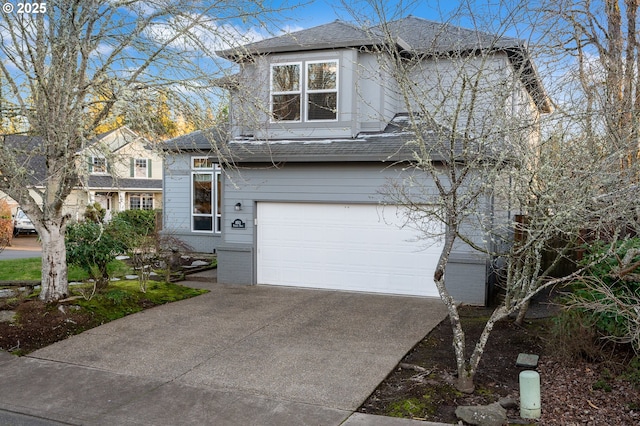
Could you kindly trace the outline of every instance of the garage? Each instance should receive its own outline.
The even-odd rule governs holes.
[[[257,283],[262,284],[433,297],[439,296],[433,280],[433,275],[442,246],[442,241],[417,241],[418,232],[408,227],[402,227],[403,221],[396,207],[370,204],[287,203],[258,202],[257,207]]]

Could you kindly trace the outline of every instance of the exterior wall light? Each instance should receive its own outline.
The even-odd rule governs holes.
[[[235,207],[235,211],[241,211],[242,209],[242,205],[239,201],[237,204],[236,202],[234,209]]]

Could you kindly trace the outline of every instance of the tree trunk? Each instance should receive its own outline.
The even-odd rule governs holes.
[[[474,380],[475,375],[466,370],[462,371],[458,370],[458,377],[456,383],[456,389],[461,392],[469,394],[473,393],[475,389]]]
[[[447,229],[445,239],[445,244],[442,250],[436,270],[434,274],[434,281],[439,292],[441,299],[446,306],[448,312],[453,334],[453,346],[456,360],[458,377],[456,384],[456,389],[465,393],[471,393],[474,391],[473,374],[469,374],[469,366],[465,354],[465,334],[461,323],[459,314],[456,303],[448,291],[445,284],[445,271],[456,236],[453,224],[447,224]]]
[[[41,292],[39,296],[40,300],[48,302],[56,301],[67,297],[68,293],[68,284],[65,241],[64,238],[64,227],[54,226],[46,227],[38,230],[42,245],[42,279]]]
[[[522,305],[518,311],[517,318],[516,316],[515,324],[519,325],[519,326],[523,324],[525,317],[530,305],[530,299],[527,299]]]

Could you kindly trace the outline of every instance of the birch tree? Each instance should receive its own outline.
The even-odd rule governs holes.
[[[80,183],[84,166],[79,155],[81,150],[93,141],[100,126],[107,121],[115,108],[120,113],[144,111],[144,96],[154,92],[166,96],[171,109],[187,117],[199,106],[215,102],[212,80],[224,69],[213,52],[234,40],[241,43],[249,41],[256,33],[249,30],[245,33],[237,29],[257,27],[270,16],[261,2],[247,1],[194,2],[177,0],[158,1],[55,0],[31,4],[29,10],[5,10],[0,17],[0,78],[3,84],[2,120],[20,118],[22,133],[32,136],[28,145],[3,133],[0,142],[0,189],[17,201],[32,220],[42,242],[42,289],[39,298],[46,301],[60,300],[68,293],[64,238],[68,218],[63,212],[63,206],[72,189]],[[142,121],[149,122],[148,129],[153,129],[154,116],[141,117],[137,114],[140,127],[144,128]],[[41,177],[33,171],[35,166],[44,169]]]

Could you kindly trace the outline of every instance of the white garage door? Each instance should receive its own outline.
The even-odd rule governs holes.
[[[416,241],[417,230],[399,227],[403,222],[395,207],[353,204],[273,203],[258,203],[257,214],[257,282],[262,284],[317,288],[437,297],[438,293],[433,282],[433,275],[442,244],[437,240],[427,244],[423,241]]]

